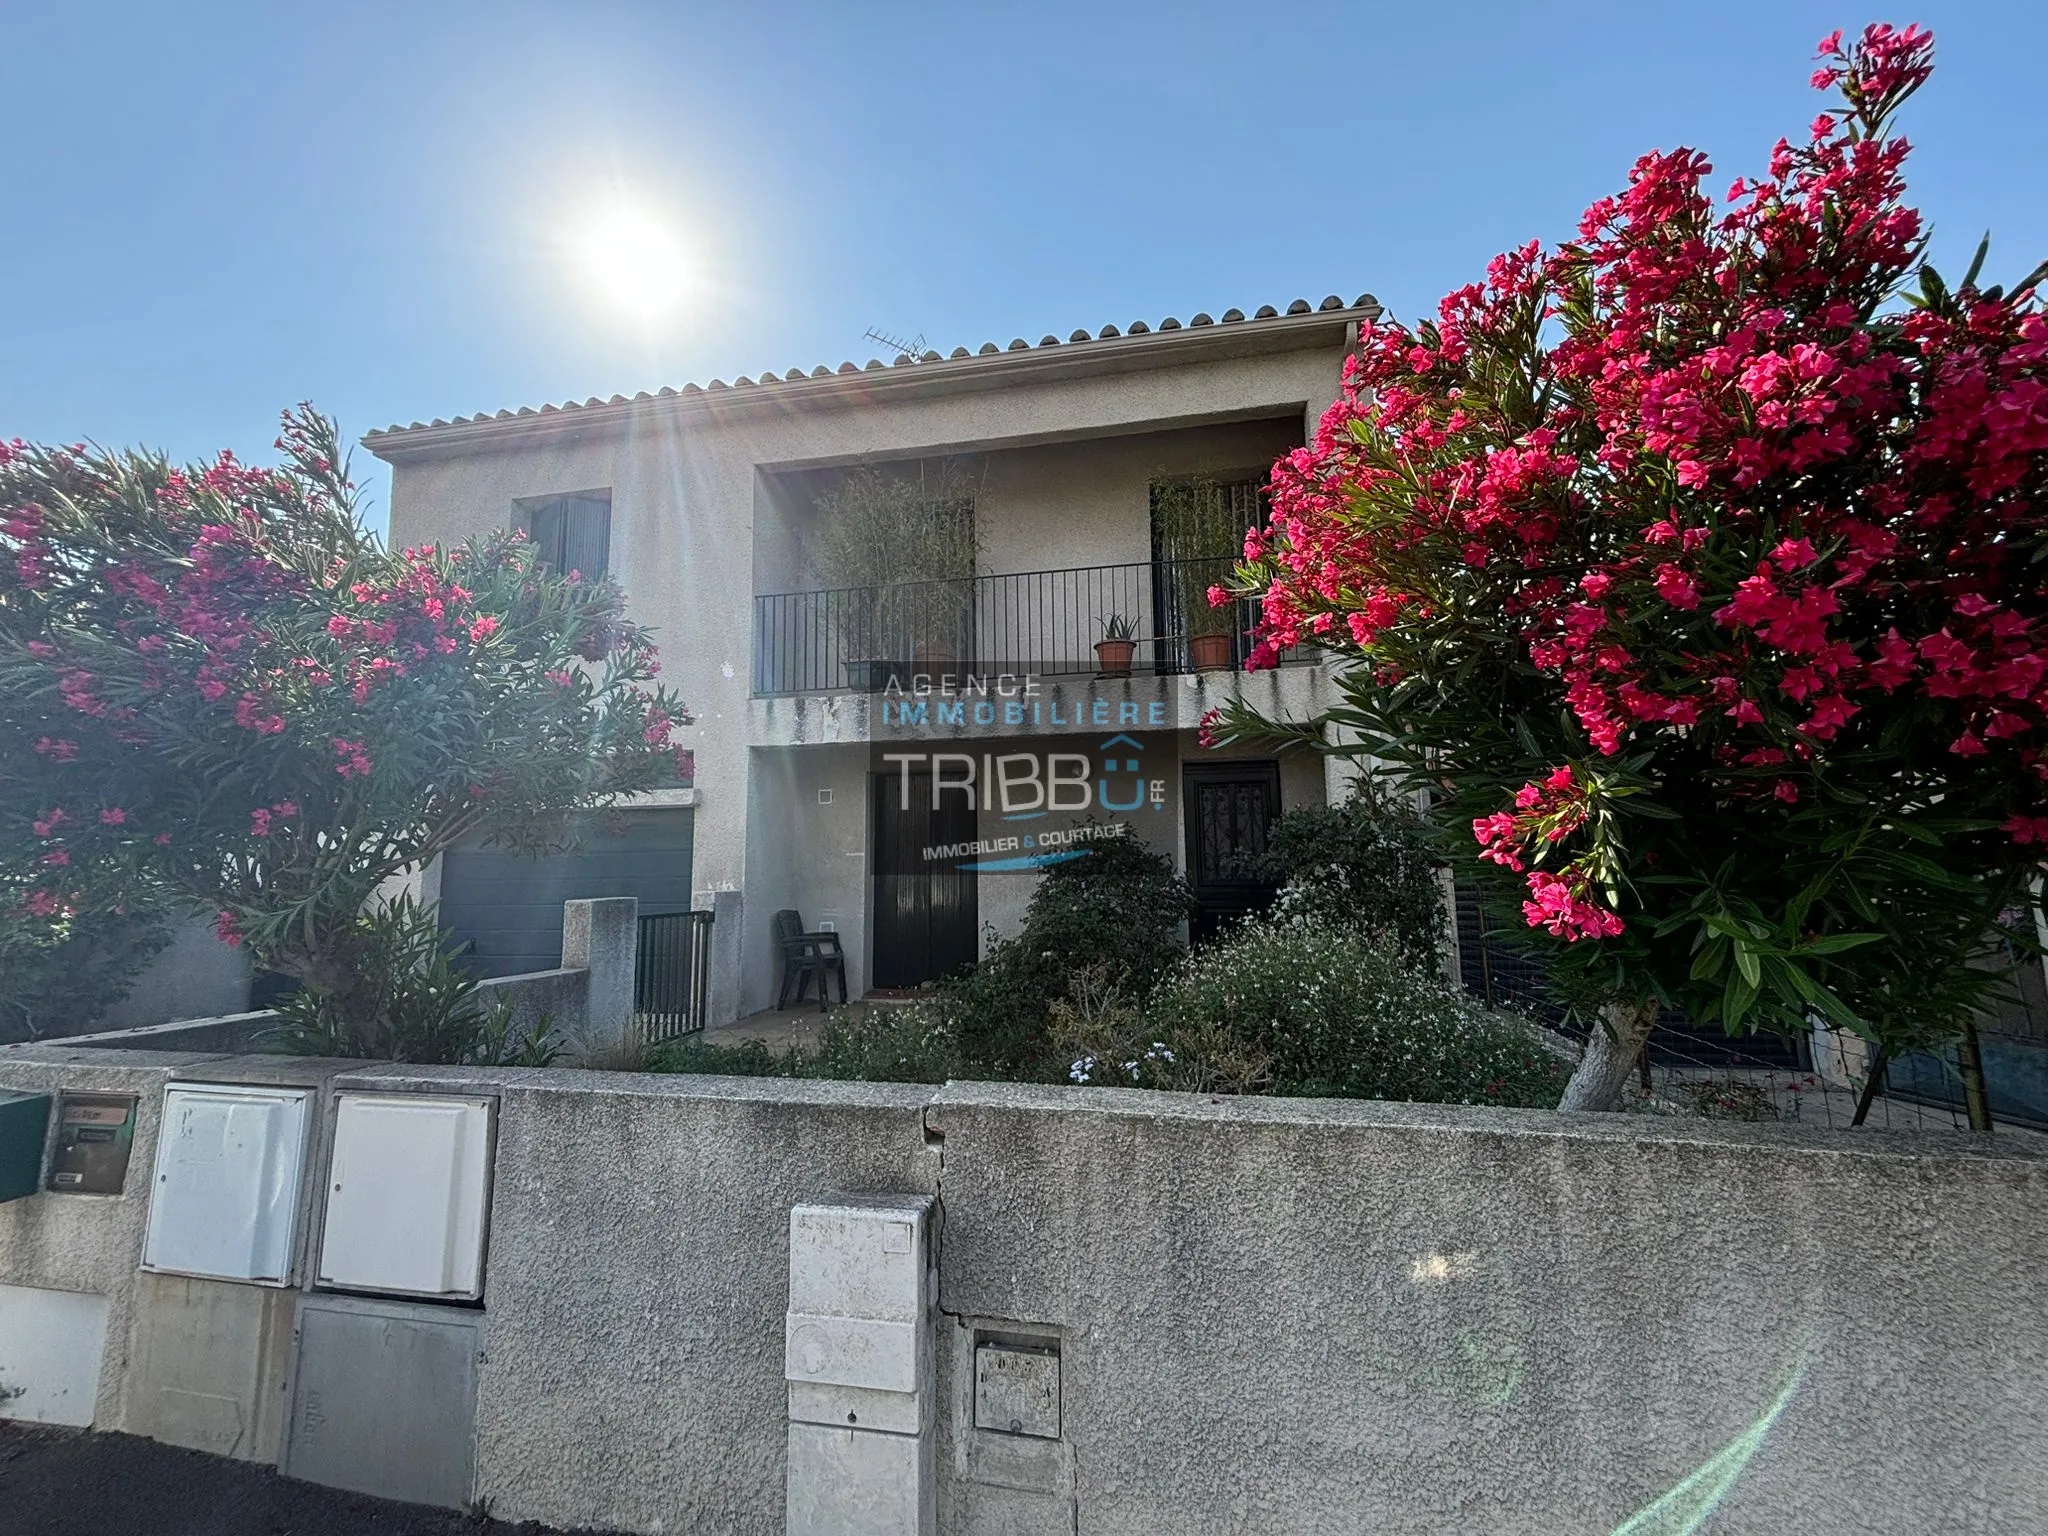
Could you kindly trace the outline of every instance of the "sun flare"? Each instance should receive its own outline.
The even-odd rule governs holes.
[[[658,319],[673,309],[690,285],[690,268],[683,246],[669,226],[646,209],[621,204],[601,212],[580,230],[574,243],[585,278],[594,291],[607,302],[644,320]]]

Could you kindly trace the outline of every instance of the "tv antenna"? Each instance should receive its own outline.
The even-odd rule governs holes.
[[[925,335],[921,331],[907,342],[877,328],[870,328],[863,334],[866,339],[895,352],[900,356],[915,359],[921,356],[927,348]]]

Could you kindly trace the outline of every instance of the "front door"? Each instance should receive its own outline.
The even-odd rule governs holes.
[[[1252,863],[1267,851],[1269,830],[1280,809],[1278,765],[1274,761],[1249,760],[1190,764],[1184,768],[1184,802],[1188,877],[1198,908],[1191,930],[1196,943],[1211,937],[1232,921],[1271,903],[1275,887],[1255,874]]]
[[[879,988],[915,987],[973,964],[979,956],[976,872],[956,867],[974,857],[926,859],[925,850],[952,843],[972,843],[977,835],[977,817],[966,793],[948,786],[938,807],[933,807],[931,775],[892,773],[873,777],[871,839],[874,879],[872,985]]]

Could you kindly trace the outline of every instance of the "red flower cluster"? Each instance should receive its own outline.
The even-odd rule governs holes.
[[[1368,324],[1313,443],[1275,465],[1270,530],[1252,539],[1242,585],[1264,597],[1261,638],[1280,648],[1306,638],[1357,648],[1394,682],[1421,641],[1481,614],[1496,616],[1602,756],[1683,740],[1707,752],[1723,794],[1792,808],[1834,754],[1868,752],[1886,722],[1907,718],[1975,772],[2014,841],[2034,840],[2048,810],[2048,580],[2048,323],[2033,292],[1938,288],[1908,313],[1884,308],[1917,262],[1923,225],[1901,201],[1906,142],[1884,135],[1885,119],[1931,72],[1931,36],[1874,25],[1850,48],[1829,37],[1815,84],[1842,91],[1847,110],[1818,118],[1801,147],[1780,140],[1765,178],[1736,181],[1719,208],[1701,188],[1712,167],[1694,150],[1644,155],[1624,192],[1587,210],[1576,242],[1546,256],[1535,244],[1496,259],[1485,282],[1452,293],[1430,325]],[[1529,919],[1574,935],[1597,930],[1550,884]],[[1481,820],[1488,857],[1497,857],[1517,816]],[[1505,422],[1501,400],[1534,402]]]

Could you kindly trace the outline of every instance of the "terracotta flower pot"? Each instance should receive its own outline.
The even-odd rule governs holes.
[[[1098,659],[1099,672],[1103,675],[1124,675],[1131,671],[1137,642],[1133,639],[1106,639],[1095,643],[1094,649]]]
[[[1188,642],[1191,663],[1197,672],[1229,670],[1233,662],[1234,637],[1229,634],[1192,635]]]

